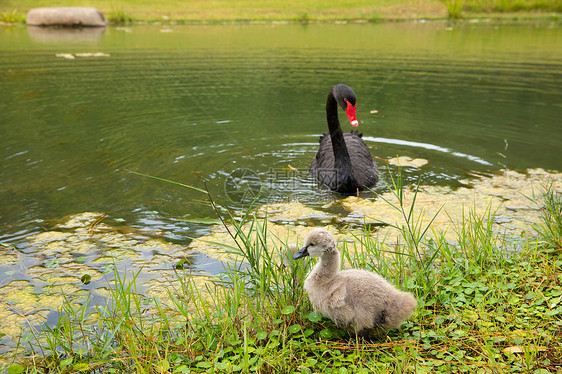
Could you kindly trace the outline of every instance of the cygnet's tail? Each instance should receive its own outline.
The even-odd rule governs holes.
[[[407,292],[403,292],[399,291],[399,294],[395,296],[394,302],[392,306],[394,310],[389,310],[387,316],[387,328],[398,328],[402,322],[411,316],[417,306],[417,301],[411,293]]]

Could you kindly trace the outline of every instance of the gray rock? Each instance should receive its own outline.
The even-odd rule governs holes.
[[[74,26],[97,27],[103,27],[107,26],[107,22],[103,15],[96,8],[90,7],[46,7],[44,8],[36,8],[32,9],[28,12],[26,22],[28,25],[39,26]]]

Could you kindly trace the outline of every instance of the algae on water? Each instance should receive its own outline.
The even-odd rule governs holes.
[[[430,224],[433,229],[444,234],[447,239],[454,241],[457,235],[455,229],[468,215],[470,211],[477,216],[482,216],[489,212],[494,214],[494,229],[497,233],[519,237],[532,233],[534,224],[540,223],[540,207],[531,199],[543,189],[544,181],[551,180],[555,189],[562,192],[562,173],[553,173],[538,169],[533,169],[524,174],[513,171],[507,171],[491,177],[479,176],[461,181],[464,187],[456,188],[437,186],[420,186],[416,194],[413,186],[404,188],[404,208],[408,211],[415,197],[415,215],[423,227]],[[257,208],[256,213],[259,218],[267,218],[268,237],[272,239],[272,246],[287,243],[299,244],[312,225],[319,224],[327,227],[336,238],[347,241],[353,241],[355,237],[363,233],[364,224],[374,224],[371,234],[375,236],[396,238],[400,233],[393,227],[403,225],[404,219],[402,213],[391,205],[399,203],[390,191],[371,199],[351,196],[331,203],[317,209],[309,208],[298,202],[266,204]],[[199,238],[190,244],[190,249],[205,252],[216,259],[236,261],[238,259],[225,252],[225,246],[236,246],[222,225],[216,225],[210,234]],[[300,223],[310,221],[309,225]],[[328,213],[335,210],[340,213]]]

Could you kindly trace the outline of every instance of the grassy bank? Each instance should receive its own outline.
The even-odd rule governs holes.
[[[24,22],[27,11],[32,8],[47,6],[95,6],[113,23],[142,22],[221,22],[244,21],[295,21],[302,22],[348,20],[375,21],[382,20],[441,19],[449,17],[453,18],[490,16],[501,17],[507,12],[512,17],[538,17],[562,11],[562,6],[559,0],[373,0],[358,0],[351,2],[335,3],[322,0],[299,1],[295,0],[251,0],[229,1],[224,0],[196,1],[163,1],[157,2],[146,0],[100,0],[96,1],[82,0],[4,0],[0,5],[1,20],[8,22]]]
[[[420,304],[414,316],[399,329],[370,340],[347,335],[312,310],[302,288],[302,280],[312,264],[288,260],[289,245],[271,236],[267,220],[255,218],[252,208],[242,215],[232,216],[217,207],[235,244],[223,246],[225,252],[244,258],[244,268],[234,264],[220,277],[207,279],[204,284],[177,265],[177,278],[170,281],[168,300],[144,298],[137,291],[135,277],[116,276],[108,305],[92,309],[87,305],[75,308],[68,301],[63,304],[58,324],[45,333],[36,333],[37,343],[29,345],[32,340],[22,337],[21,345],[32,355],[23,360],[21,355],[8,365],[12,373],[93,371],[98,372],[211,373],[256,372],[260,373],[439,372],[465,372],[470,373],[511,372],[546,373],[562,370],[562,248],[562,196],[548,183],[535,199],[542,209],[542,224],[535,226],[538,236],[523,237],[516,243],[491,229],[496,216],[491,209],[480,215],[469,209],[455,229],[456,241],[449,240],[429,224],[420,224],[424,213],[404,198],[403,189],[398,179],[393,186],[393,199],[386,202],[403,216],[403,222],[396,225],[400,237],[380,237],[368,227],[351,242],[339,243],[348,267],[360,267],[378,272],[400,288],[416,293]]]

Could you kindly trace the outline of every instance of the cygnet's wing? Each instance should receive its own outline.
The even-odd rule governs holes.
[[[328,304],[331,309],[335,309],[344,307],[346,304],[346,300],[347,292],[345,284],[340,284],[339,286],[332,290],[332,291],[329,295],[329,300]]]
[[[387,297],[388,294],[393,292],[394,287],[378,274],[360,269],[351,269],[349,270],[341,271],[338,275],[342,281],[341,283],[345,285],[345,298],[347,303],[355,304],[359,300],[365,300],[368,298],[374,298],[381,299]]]
[[[339,272],[338,275],[332,284],[329,293],[329,298],[328,300],[330,308],[334,309],[355,304],[358,297],[370,295],[373,291],[372,289],[373,283],[372,279],[373,275],[363,270],[352,269]]]

